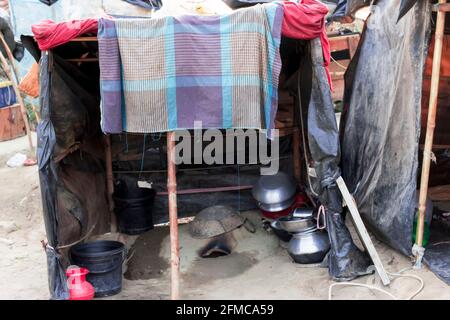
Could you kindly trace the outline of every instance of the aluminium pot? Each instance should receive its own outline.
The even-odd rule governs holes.
[[[292,238],[289,242],[287,250],[289,254],[295,263],[304,264],[313,264],[322,262],[326,255],[330,249],[330,242],[327,233],[324,231],[315,228],[308,231],[298,233],[294,233]]]
[[[290,207],[295,202],[296,186],[295,180],[290,176],[282,172],[276,173],[278,174],[272,175],[261,176],[253,187],[252,194],[259,208],[265,211],[272,212],[276,212],[284,210]]]

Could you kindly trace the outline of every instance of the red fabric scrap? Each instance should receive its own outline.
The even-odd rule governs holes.
[[[40,49],[43,50],[48,50],[50,49],[68,42],[73,39],[83,34],[90,33],[97,33],[98,29],[98,19],[90,18],[91,19],[79,20],[73,20],[65,22],[57,23],[49,19],[41,21],[41,22],[32,26],[32,31]]]
[[[333,89],[329,67],[331,54],[330,50],[330,46],[327,35],[325,25],[325,18],[328,13],[328,7],[316,0],[299,0],[299,3],[287,1],[282,1],[284,16],[282,26],[282,35],[289,38],[307,40],[314,39],[320,37],[323,51],[324,63],[331,91]]]

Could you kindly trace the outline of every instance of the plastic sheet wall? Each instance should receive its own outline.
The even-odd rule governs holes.
[[[369,267],[372,263],[366,252],[361,251],[354,243],[350,233],[345,224],[345,216],[343,212],[341,195],[335,181],[341,174],[339,163],[341,154],[338,130],[330,90],[323,89],[328,87],[327,78],[325,72],[321,47],[319,39],[311,40],[311,60],[305,62],[300,72],[301,106],[307,106],[307,121],[308,143],[317,177],[313,187],[319,195],[318,199],[326,208],[327,229],[331,246],[327,261],[329,273],[332,279],[338,281],[347,281],[372,272]],[[307,64],[311,64],[310,69]]]
[[[416,185],[418,161],[418,143],[419,139],[422,83],[422,76],[427,52],[431,17],[430,5],[429,1],[418,1],[407,14],[397,22],[399,14],[405,1],[395,0],[378,1],[368,19],[358,50],[347,71],[342,132],[342,160],[343,176],[356,201],[365,222],[378,238],[407,255],[411,255],[413,223],[416,203]]]

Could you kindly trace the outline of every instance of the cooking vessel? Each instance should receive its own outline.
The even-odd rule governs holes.
[[[277,220],[278,221],[281,228],[286,231],[290,233],[298,233],[303,231],[310,230],[316,227],[316,223],[312,216],[308,217],[298,217],[291,215],[290,216],[282,217]]]
[[[290,207],[295,202],[296,182],[292,177],[282,172],[278,172],[277,174],[273,175],[261,176],[253,187],[252,194],[260,209],[271,212],[281,211]]]
[[[278,220],[275,220],[270,223],[270,226],[276,236],[281,240],[285,242],[289,242],[291,240],[292,236],[290,233],[282,229],[280,225]]]
[[[296,207],[292,213],[293,218],[294,217],[303,218],[308,218],[313,217],[313,208],[310,208]]]
[[[304,264],[309,264],[318,263],[322,262],[330,248],[330,244],[328,236],[326,232],[314,228],[314,229],[303,232],[293,234],[292,238],[289,242],[287,250],[289,254],[295,263]]]

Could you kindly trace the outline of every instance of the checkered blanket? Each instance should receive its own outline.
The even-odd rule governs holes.
[[[139,18],[100,18],[98,31],[101,92],[102,128],[105,133],[117,133],[121,132],[146,133],[169,131],[199,127],[193,123],[200,120],[202,128],[244,128],[273,129],[278,100],[278,81],[281,65],[279,50],[283,9],[279,3],[271,3],[238,10],[226,15],[204,16],[189,15],[151,19]]]

